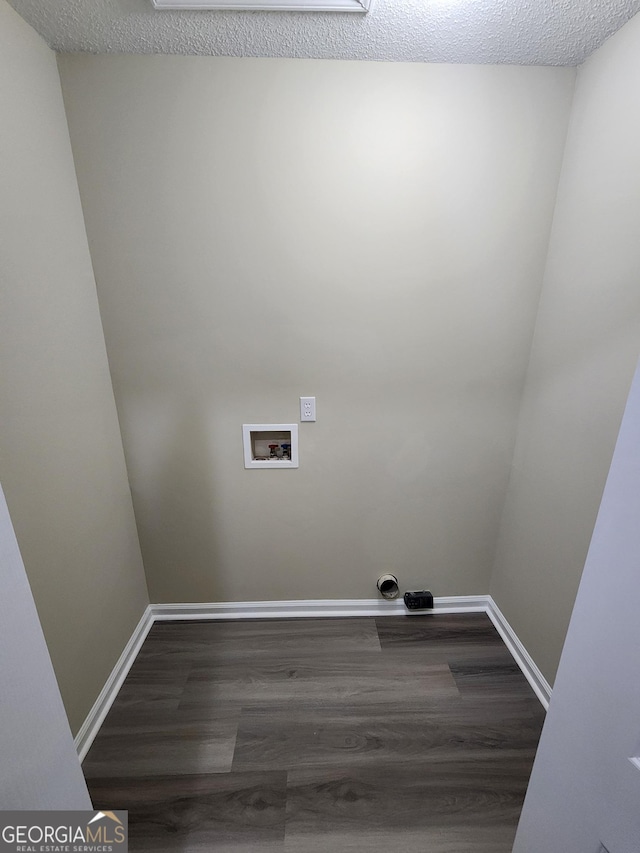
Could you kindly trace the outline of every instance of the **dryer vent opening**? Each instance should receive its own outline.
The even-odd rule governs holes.
[[[393,574],[384,574],[377,580],[377,587],[382,596],[386,599],[394,599],[398,597],[399,593],[398,579]]]

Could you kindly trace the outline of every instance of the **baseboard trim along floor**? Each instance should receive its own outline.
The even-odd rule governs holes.
[[[387,600],[378,599],[270,601],[210,603],[202,604],[153,604],[151,608],[155,621],[166,620],[240,619],[259,618],[306,618],[401,615],[418,616],[423,615],[408,611],[402,599]],[[434,599],[434,608],[432,612],[451,613],[474,612],[486,612],[490,596],[481,596],[463,596],[443,597]]]
[[[490,595],[440,597],[434,599],[434,608],[426,613],[408,612],[402,599],[388,601],[380,599],[276,601],[245,602],[154,604],[148,606],[75,739],[75,744],[80,760],[84,759],[117,695],[154,621],[189,620],[314,618],[365,616],[406,615],[415,618],[433,613],[450,613],[483,612],[487,614],[545,709],[549,704],[552,689]]]
[[[487,613],[511,654],[528,681],[544,708],[548,710],[552,689],[543,675],[492,597],[488,595],[489,601],[486,609]]]
[[[132,635],[78,733],[75,738],[75,746],[81,762],[84,759],[116,697],[148,634],[154,622],[151,606],[148,605]]]

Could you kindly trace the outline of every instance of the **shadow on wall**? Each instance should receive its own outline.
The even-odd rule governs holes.
[[[219,562],[219,548],[215,519],[219,512],[216,506],[219,501],[214,488],[215,472],[214,468],[213,439],[206,414],[196,404],[175,404],[156,422],[148,416],[141,421],[141,434],[146,429],[156,429],[155,435],[147,442],[142,434],[136,435],[134,442],[132,474],[132,489],[151,602],[175,601],[175,574],[188,576],[190,595],[180,600],[194,600],[193,593],[200,593],[200,600],[210,600],[213,592],[216,600],[224,600],[224,589],[213,575]]]

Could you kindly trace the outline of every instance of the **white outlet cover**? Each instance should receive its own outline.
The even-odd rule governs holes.
[[[310,396],[308,397],[300,397],[300,420],[304,422],[316,422],[316,398]]]

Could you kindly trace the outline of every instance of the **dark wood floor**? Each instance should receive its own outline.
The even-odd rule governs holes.
[[[543,709],[485,614],[434,615],[406,617],[158,623],[153,628],[83,765],[95,808],[129,810],[131,851],[212,851],[224,853],[509,853],[544,717]]]

